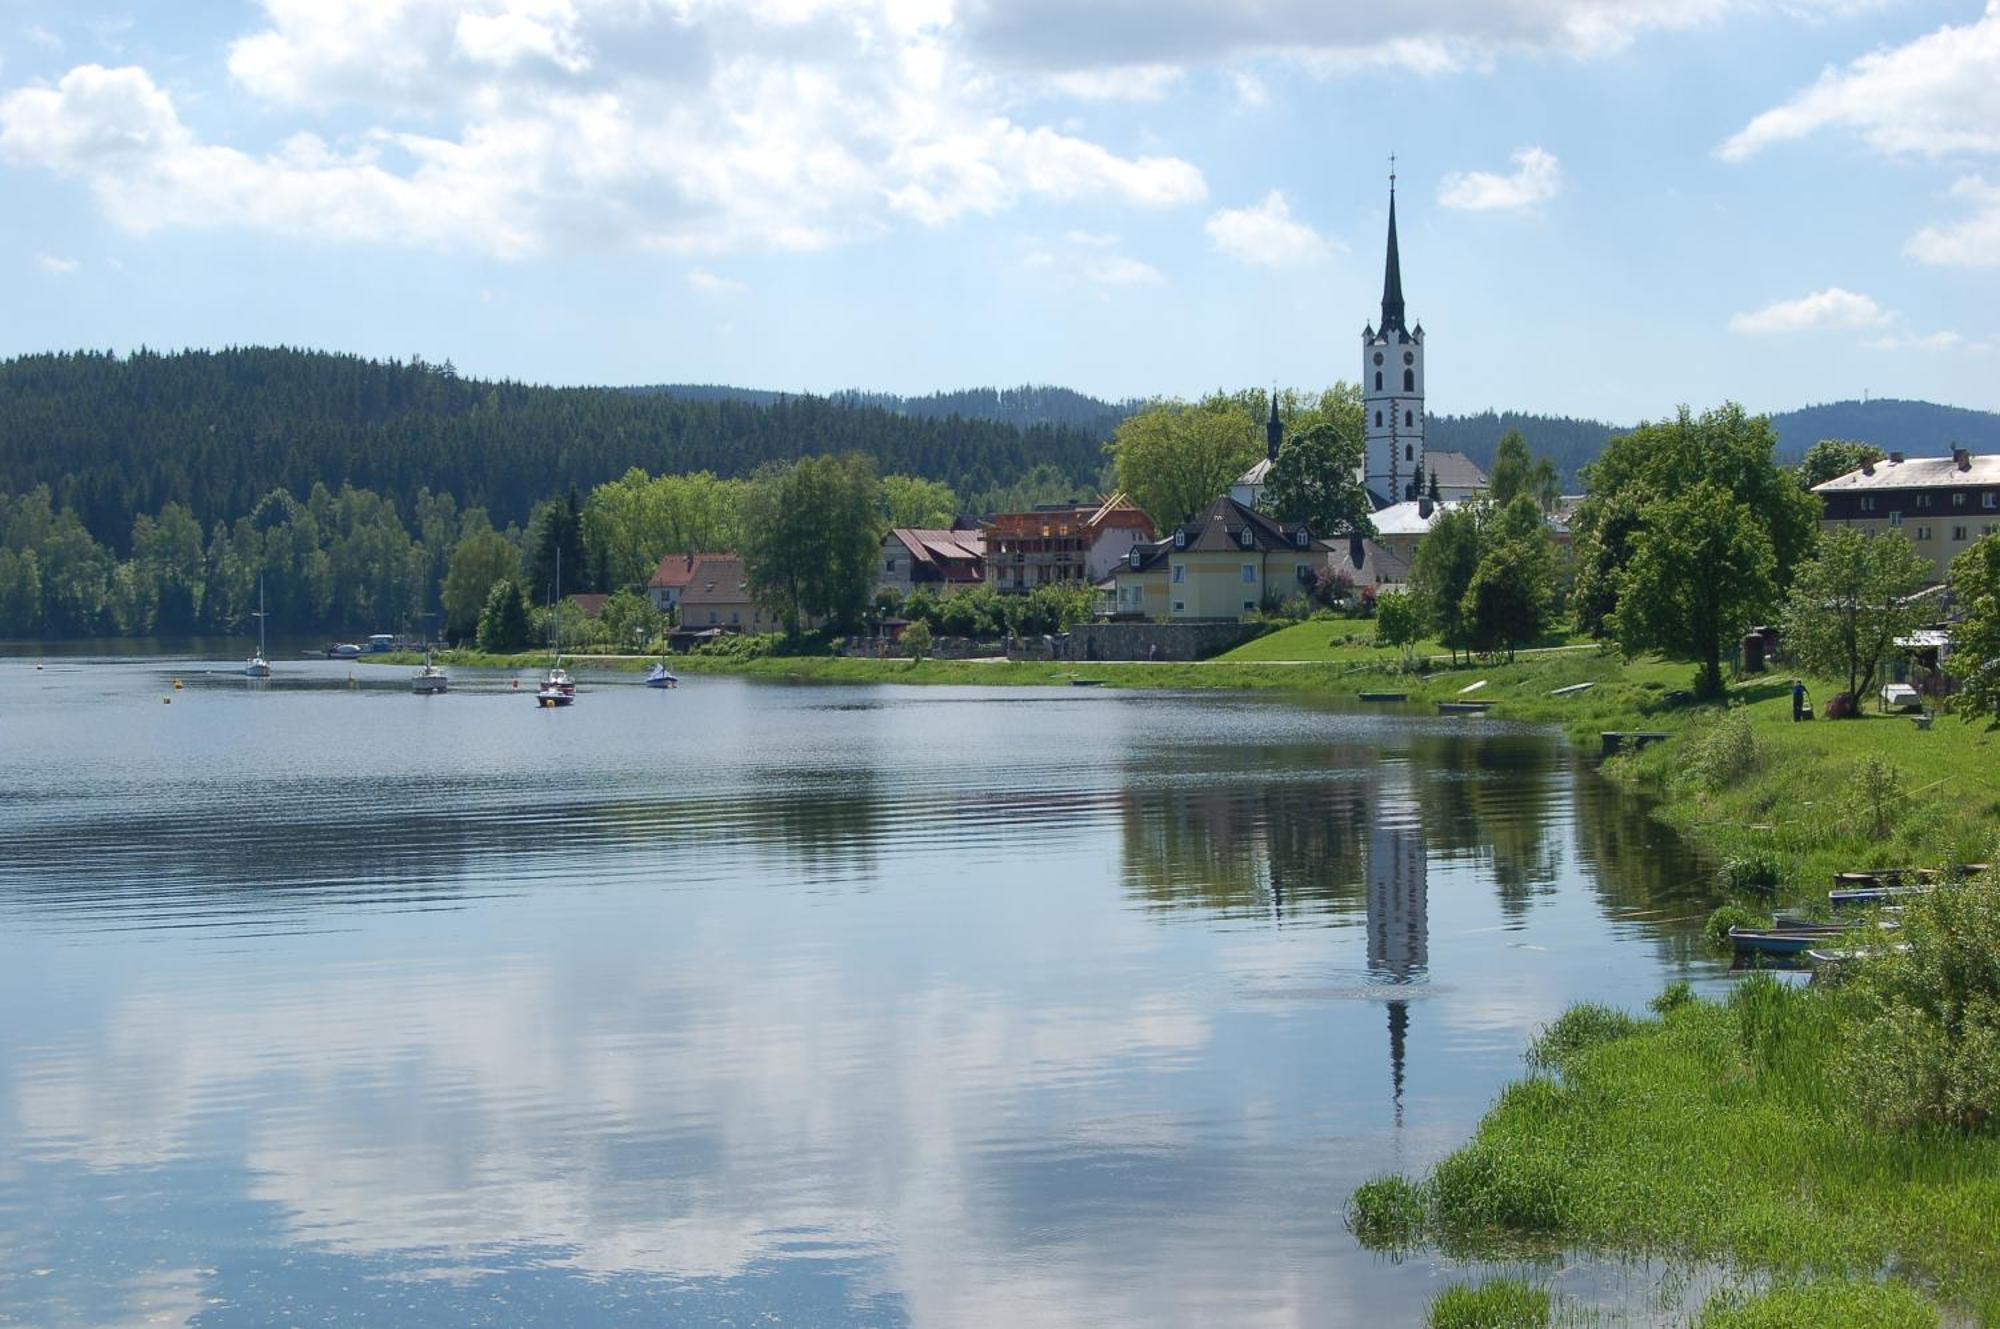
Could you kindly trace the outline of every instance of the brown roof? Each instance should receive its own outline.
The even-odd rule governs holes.
[[[1140,529],[1150,539],[1155,530],[1152,520],[1123,494],[1109,496],[1099,504],[1072,507],[1060,505],[1020,512],[995,514],[986,524],[986,528],[1011,537],[1032,537],[1046,535],[1068,536],[1102,528]]]
[[[984,531],[911,528],[893,528],[890,533],[910,554],[914,567],[930,568],[946,581],[978,581],[983,579],[983,560],[985,552]]]
[[[694,580],[696,567],[702,559],[733,557],[726,554],[688,553],[684,554],[670,554],[663,557],[648,584],[649,588],[673,589],[686,587]]]
[[[1171,542],[1177,550],[1192,552],[1260,551],[1311,547],[1311,535],[1307,533],[1307,546],[1299,546],[1297,536],[1306,529],[1298,525],[1279,522],[1225,495],[1216,500],[1204,511],[1176,530]],[[1249,533],[1249,544],[1243,540],[1246,529]]]
[[[586,618],[595,619],[601,616],[604,607],[610,596],[602,593],[580,593],[564,597],[578,606]]]
[[[699,574],[687,584],[681,598],[682,605],[719,604],[741,604],[751,600],[746,573],[741,558],[733,555],[702,555],[698,561]]]

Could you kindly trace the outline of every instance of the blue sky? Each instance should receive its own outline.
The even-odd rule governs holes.
[[[257,0],[138,7],[0,0],[0,351],[282,343],[455,362],[463,372],[550,382],[713,381],[812,390],[1054,382],[1113,397],[1352,378],[1380,289],[1387,155],[1397,153],[1406,291],[1428,334],[1432,409],[1522,408],[1628,421],[1732,398],[1768,410],[1871,393],[2000,408],[2000,0],[1430,0],[1422,6],[1291,0]]]

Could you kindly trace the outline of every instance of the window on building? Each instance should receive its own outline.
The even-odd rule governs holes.
[[[1987,509],[1993,509],[2000,506],[2000,495],[1997,495],[1993,492],[1988,492],[1982,495],[1982,506]]]
[[[1892,527],[1900,527],[1903,523],[1902,514],[1899,510],[1889,513],[1889,522]]]
[[[1413,428],[1413,410],[1405,410],[1405,426]]]
[[[1254,584],[1257,580],[1257,568],[1255,564],[1242,564],[1241,569],[1241,579],[1246,584]]]
[[[1951,539],[1956,542],[1962,542],[1966,540],[1967,536],[1967,528],[1964,526],[1953,526]]]
[[[1932,504],[1932,495],[1925,493],[1916,495],[1915,506],[1919,508],[1929,508]]]
[[[1254,529],[1245,524],[1240,533],[1240,543],[1243,548],[1253,548],[1255,537]]]
[[[893,558],[885,560],[885,572],[893,574],[897,568],[897,561]]]
[[[1254,611],[1257,607],[1255,601],[1244,601],[1242,604],[1243,610],[1247,612]]]
[[[1172,612],[1177,613],[1181,613],[1185,611],[1185,602],[1177,600],[1172,602]]]
[[[1184,529],[1177,529],[1174,536],[1174,544],[1176,549],[1184,549],[1186,546],[1186,533]]]
[[[1931,540],[1931,528],[1927,526],[1918,526],[1916,529],[1916,538],[1919,542]]]
[[[1966,502],[1966,494],[1962,492],[1956,492],[1952,494],[1952,506],[1957,507],[1965,506]]]
[[[1375,414],[1375,426],[1380,429],[1383,425],[1384,421],[1383,413],[1378,410]]]
[[[1308,547],[1310,542],[1310,531],[1303,525],[1294,531],[1294,543],[1301,548]]]
[[[1415,392],[1415,377],[1413,369],[1405,369],[1403,377],[1403,390],[1406,392]]]
[[[1171,574],[1171,579],[1174,584],[1185,584],[1187,568],[1185,564],[1173,564]]]
[[[1374,389],[1379,392],[1383,387],[1383,376],[1381,372],[1377,371],[1374,376]]]
[[[1859,501],[1859,507],[1861,512],[1873,512],[1875,509],[1875,499],[1871,496],[1862,496]]]
[[[1405,444],[1405,461],[1413,461],[1413,444]]]

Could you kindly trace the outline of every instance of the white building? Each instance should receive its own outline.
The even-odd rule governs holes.
[[[1363,384],[1366,448],[1363,483],[1379,507],[1416,497],[1427,477],[1424,437],[1424,334],[1421,325],[1406,326],[1392,175],[1383,299],[1379,326],[1363,329]]]

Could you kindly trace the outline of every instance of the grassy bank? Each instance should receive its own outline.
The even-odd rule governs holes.
[[[1901,1288],[1883,1298],[1883,1315],[1829,1320],[1724,1318],[1716,1323],[1911,1324],[1910,1307],[1928,1300],[2000,1325],[2000,1245],[1992,1235],[2000,1205],[2000,1138],[1943,1127],[1889,1129],[1867,1119],[1840,1073],[1859,1015],[1838,991],[1788,988],[1762,975],[1721,1003],[1686,999],[1684,989],[1669,993],[1646,1020],[1590,1007],[1576,1008],[1546,1032],[1532,1055],[1537,1072],[1504,1092],[1469,1144],[1420,1181],[1386,1178],[1357,1191],[1349,1219],[1366,1241],[1388,1246],[1434,1243],[1462,1253],[1580,1248],[1721,1261],[1789,1284],[1808,1279],[1893,1279]]]

